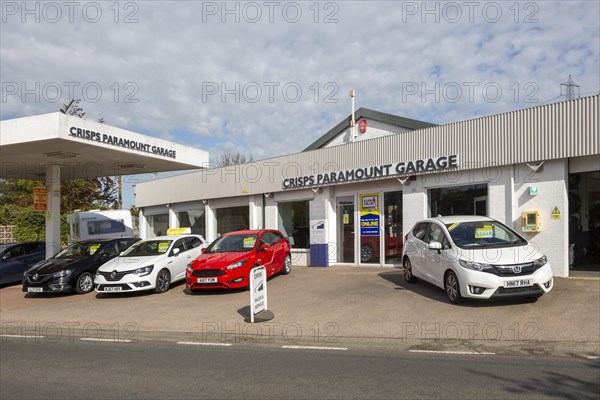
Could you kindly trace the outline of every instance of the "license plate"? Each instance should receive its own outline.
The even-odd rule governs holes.
[[[104,286],[104,291],[109,292],[113,292],[122,291],[122,287],[118,286],[106,286],[105,288]]]
[[[198,283],[215,283],[217,282],[217,278],[215,277],[211,277],[209,278],[198,278]]]
[[[28,292],[43,292],[43,288],[41,287],[28,287]]]
[[[505,281],[504,286],[505,287],[507,288],[524,287],[533,285],[533,280],[531,279],[522,279],[524,280],[519,280]]]

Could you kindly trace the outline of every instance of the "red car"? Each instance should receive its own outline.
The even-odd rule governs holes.
[[[257,266],[265,266],[268,278],[276,273],[289,274],[291,270],[290,244],[278,230],[246,230],[230,232],[223,235],[210,244],[207,249],[187,266],[186,277],[186,288],[192,290],[218,288],[243,288],[249,286],[249,276],[251,269]]]

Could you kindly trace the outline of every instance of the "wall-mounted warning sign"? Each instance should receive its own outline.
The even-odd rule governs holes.
[[[43,187],[35,187],[34,190],[34,199],[33,206],[34,210],[39,211],[46,211],[47,209],[47,188]]]
[[[559,209],[555,206],[551,214],[551,218],[554,219],[560,219],[561,217],[561,213]]]

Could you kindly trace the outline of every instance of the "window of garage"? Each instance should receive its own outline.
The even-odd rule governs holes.
[[[220,208],[216,210],[217,228],[217,234],[223,234],[229,232],[238,230],[249,229],[249,206],[240,206],[236,207]]]
[[[204,209],[191,209],[186,211],[181,211],[177,213],[177,217],[179,225],[178,226],[182,228],[186,227],[190,227],[192,234],[199,234],[206,238],[205,225],[205,216]]]
[[[169,227],[169,221],[168,214],[166,213],[164,214],[160,214],[150,215],[147,217],[148,225],[147,233],[147,237],[150,238],[167,234],[167,231]]]
[[[429,216],[466,215],[476,215],[487,216],[488,212],[488,184],[476,184],[469,185],[430,189],[428,190],[429,208]]]
[[[294,201],[292,202],[286,202],[278,203],[278,228],[288,240],[292,248],[307,249],[310,247],[309,225],[309,201]]]

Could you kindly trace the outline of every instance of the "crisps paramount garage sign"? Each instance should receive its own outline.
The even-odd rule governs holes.
[[[408,175],[416,173],[438,171],[458,167],[458,155],[449,155],[435,158],[412,160],[412,161],[353,169],[341,171],[287,178],[283,182],[283,188],[285,189],[305,187],[315,185],[350,182],[396,175]]]
[[[93,141],[138,151],[175,159],[176,159],[177,155],[175,150],[152,145],[138,141],[94,131],[80,128],[72,125],[69,130],[69,135],[76,138]]]

